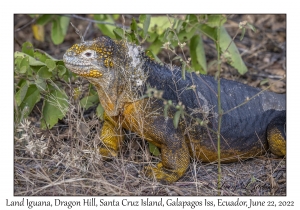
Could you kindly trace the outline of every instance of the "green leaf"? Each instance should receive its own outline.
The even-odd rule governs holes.
[[[191,15],[187,15],[186,18],[187,22],[191,24],[196,23],[198,23],[198,19],[196,15],[192,14]]]
[[[143,22],[143,36],[145,37],[146,36],[150,25],[151,19],[151,15],[145,15],[145,18]]]
[[[224,56],[227,60],[228,63],[236,69],[237,69],[240,74],[243,74],[247,72],[248,70],[242,59],[238,50],[235,44],[231,41],[232,39],[229,35],[224,27],[222,26],[220,29],[220,46]],[[226,50],[227,48],[227,52]]]
[[[68,83],[69,81],[70,83],[70,79],[73,77],[74,79],[77,75],[76,74],[71,72],[71,71],[67,69],[66,72],[62,77],[63,80]]]
[[[63,118],[67,112],[68,110],[68,103],[67,96],[63,90],[56,89],[50,86],[49,88],[52,89],[49,95],[45,97],[44,103],[43,103],[41,124],[41,128],[43,129],[47,129],[47,126],[50,130],[58,121],[58,120]]]
[[[147,37],[147,41],[151,43],[155,41],[154,40],[159,36],[155,33],[149,33],[149,35]]]
[[[171,32],[172,34],[171,28],[168,27],[164,33],[163,39],[162,40],[163,42],[170,41],[169,33]]]
[[[116,27],[117,26],[106,24],[97,24],[98,27],[104,35],[111,37],[113,39],[115,39],[116,38],[114,33],[113,31]],[[107,15],[94,15],[94,19],[96,20],[114,24],[115,22],[113,18],[111,16]]]
[[[14,63],[15,63],[16,70],[19,71],[20,69],[20,65],[23,58],[24,57],[15,57]]]
[[[132,31],[137,32],[137,24],[134,17],[133,19],[132,17],[132,21],[130,26]]]
[[[180,34],[177,34],[178,38],[180,41],[181,42],[186,42],[192,38],[192,35],[193,37],[198,29],[196,26],[195,24],[195,26],[191,26],[190,29],[191,30],[182,30],[178,33]]]
[[[23,58],[20,64],[20,73],[26,73],[29,69],[30,68],[29,65],[29,57],[27,56]]]
[[[176,32],[177,34],[181,31],[183,22],[185,21],[182,20],[178,20],[177,27],[176,28]]]
[[[176,25],[177,25],[178,20],[176,19],[174,19],[172,23],[172,25],[171,29],[174,30]]]
[[[35,59],[40,61],[44,63],[45,63],[47,59],[50,59],[54,61],[59,61],[59,60],[51,56],[42,50],[38,49],[35,49],[34,52],[34,57]]]
[[[129,41],[130,39],[130,42],[136,43],[134,44],[140,45],[139,40],[136,33],[132,31],[133,32],[129,33],[130,37]]]
[[[113,14],[112,16],[114,20],[116,20],[121,16],[118,14]]]
[[[127,40],[129,42],[133,42],[132,37],[132,33],[127,33],[129,32],[125,31],[125,40]]]
[[[21,85],[21,86],[18,91],[15,95],[16,102],[18,106],[20,106],[22,102],[26,95],[28,89],[28,85],[26,81],[24,81]]]
[[[80,100],[80,104],[82,108],[83,107],[85,109],[87,109],[92,106],[98,103],[99,103],[99,98],[97,94],[93,95],[87,96]]]
[[[191,40],[190,42],[190,46],[191,62],[193,67],[196,71],[200,71],[202,74],[204,70],[205,74],[207,71],[207,65],[205,53],[202,39],[200,35],[194,35]]]
[[[46,66],[44,66],[40,68],[37,73],[39,77],[44,78],[42,79],[47,79],[51,78],[52,74],[49,70],[50,69]]]
[[[248,27],[254,32],[256,32],[256,28],[251,24],[247,22]]]
[[[210,27],[218,27],[223,25],[227,20],[227,18],[225,16],[221,15],[208,15],[208,18],[206,24]]]
[[[19,72],[24,74],[24,72],[25,74],[27,70],[26,66],[21,66],[20,71]]]
[[[159,150],[155,145],[150,142],[149,143],[149,149],[151,153],[155,156],[159,156],[160,155],[160,151]]]
[[[42,91],[46,91],[47,85],[44,79],[40,78],[38,78],[34,81],[39,90],[39,91],[44,92]]]
[[[170,21],[174,21],[174,19],[170,17],[162,16],[158,16],[156,17],[151,17],[151,19],[150,23],[148,27],[148,32],[153,33],[157,33],[155,34],[160,35],[164,33],[167,28],[171,26],[170,23]],[[145,27],[140,23],[137,25],[141,28]]]
[[[20,87],[23,86],[24,83],[28,81],[24,79],[20,79],[17,83],[17,85],[15,82],[14,86],[15,84],[15,88],[16,92],[19,91]]]
[[[22,52],[28,55],[33,57],[34,55],[33,45],[29,42],[24,42],[22,45]]]
[[[243,38],[246,30],[245,28],[242,28],[242,33],[240,37],[240,41],[242,41]]]
[[[207,36],[211,39],[215,41],[217,41],[217,28],[209,27],[208,25],[204,24],[200,24],[200,27],[199,28],[202,33]]]
[[[100,102],[99,105],[97,107],[96,111],[98,118],[100,118],[103,122],[104,118],[104,109],[101,104]]]
[[[30,70],[32,71],[28,71],[28,76],[32,76],[32,72],[34,72],[36,75],[38,71],[41,67],[42,66],[30,66]]]
[[[26,118],[32,110],[34,106],[40,99],[40,93],[38,89],[35,84],[30,84],[32,85],[29,85],[25,96],[22,101],[20,105],[20,110],[24,113],[23,118]]]
[[[269,82],[268,78],[265,79],[260,82],[260,85],[264,85],[268,83]]]
[[[64,75],[66,73],[66,69],[65,66],[61,65],[57,65],[58,74],[60,77]]]
[[[146,18],[146,15],[145,14],[141,14],[139,17],[139,21],[142,25],[143,24]]]
[[[50,72],[54,70],[53,69],[57,68],[56,67],[56,63],[51,59],[47,59],[45,62],[45,63],[49,69]]]
[[[182,111],[180,110],[178,110],[175,114],[173,119],[173,123],[176,130],[177,129],[180,117]]]
[[[50,21],[51,21],[53,15],[47,14],[43,15],[42,15],[37,19],[36,23],[40,25],[44,25],[48,23]]]
[[[66,32],[67,28],[67,24],[66,26],[68,20],[67,17],[57,17],[52,21],[51,38],[52,40],[55,45],[61,44],[63,42]]]
[[[70,22],[70,18],[65,16],[61,16],[59,17],[60,23],[60,25],[62,32],[63,37],[65,37],[65,36],[67,32],[68,27]]]
[[[24,53],[16,51],[14,54],[14,56],[15,58],[20,57],[24,58],[27,57],[28,57],[29,61],[29,65],[32,66],[41,66],[45,65],[44,63],[39,61],[32,57]]]
[[[161,47],[163,43],[164,42],[161,42],[158,38],[149,46],[148,50],[150,51],[155,55],[156,55],[161,51]]]
[[[37,60],[42,62],[45,63],[46,59],[50,59],[49,58],[39,51],[37,51],[35,50],[34,54],[34,58]]]
[[[124,33],[123,29],[119,28],[115,28],[113,31],[117,39],[120,40],[124,38]]]

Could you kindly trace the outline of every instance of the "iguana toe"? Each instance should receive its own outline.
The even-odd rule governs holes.
[[[161,162],[156,165],[157,166],[151,167],[153,166],[148,166],[144,167],[144,173],[148,178],[153,179],[159,181],[163,183],[171,183],[177,181],[182,175],[179,174],[176,170],[172,170],[164,168]]]
[[[100,147],[99,151],[101,155],[102,155],[105,160],[108,160],[112,158],[117,157],[118,153],[116,151],[108,149],[109,148],[104,147]]]

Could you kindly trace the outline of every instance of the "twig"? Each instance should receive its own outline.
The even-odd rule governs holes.
[[[95,20],[79,16],[80,15],[64,15],[62,16],[72,17],[78,19],[84,20],[90,22],[98,24],[111,25],[120,27],[124,27],[120,24],[112,23],[108,22]],[[130,27],[123,26],[128,29]]]
[[[86,37],[87,32],[89,29],[92,23],[90,21],[83,35],[83,38]]]
[[[70,23],[75,30],[76,34],[80,37],[82,43],[83,41],[84,43],[84,36],[83,38],[82,34],[79,29],[78,29],[74,26],[72,22],[70,22]]]
[[[15,32],[17,32],[25,28],[35,22],[37,18],[33,18],[32,20],[23,26],[15,30]]]

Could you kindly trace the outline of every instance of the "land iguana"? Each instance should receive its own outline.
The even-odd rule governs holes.
[[[109,158],[116,156],[124,137],[123,130],[129,130],[134,132],[144,139],[161,149],[161,162],[154,167],[146,166],[144,172],[146,176],[162,182],[170,183],[178,180],[186,171],[190,162],[190,158],[196,158],[204,162],[212,162],[218,160],[217,149],[218,112],[217,87],[217,82],[214,77],[190,73],[186,73],[186,79],[182,78],[181,68],[177,67],[159,64],[148,57],[142,47],[129,43],[125,40],[116,41],[104,36],[89,41],[83,41],[67,50],[63,57],[66,67],[73,72],[84,77],[96,87],[101,104],[105,110],[104,121],[100,138],[103,144],[99,149],[102,156]],[[221,123],[221,162],[231,162],[252,157],[263,154],[269,149],[273,153],[279,156],[286,156],[286,137],[285,133],[286,117],[286,98],[284,94],[278,94],[258,89],[238,82],[221,79],[221,105],[223,112]],[[178,127],[173,122],[174,115],[178,110],[176,106],[182,107],[184,111],[179,120]],[[165,108],[166,104],[171,104],[168,109]]]

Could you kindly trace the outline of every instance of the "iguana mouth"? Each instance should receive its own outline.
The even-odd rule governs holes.
[[[86,77],[98,78],[102,76],[102,73],[98,70],[93,68],[95,67],[91,65],[85,65],[81,63],[75,62],[73,62],[71,58],[65,55],[63,58],[63,60],[65,64],[66,67],[73,72],[81,76]]]
[[[102,76],[102,74],[99,70],[95,69],[92,69],[92,66],[84,66],[84,67],[77,65],[72,65],[65,63],[66,67],[73,72],[81,76],[85,77],[89,77],[98,78]],[[85,70],[86,69],[88,70]]]
[[[98,70],[94,69],[92,70],[88,71],[90,72],[76,73],[79,75],[85,77],[89,77],[98,78],[102,76],[102,72],[101,74]]]

